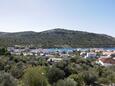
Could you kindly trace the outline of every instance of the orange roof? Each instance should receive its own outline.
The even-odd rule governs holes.
[[[115,64],[115,59],[109,58],[100,58],[98,59],[104,63],[113,64]]]

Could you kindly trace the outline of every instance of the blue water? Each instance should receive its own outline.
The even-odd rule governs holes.
[[[66,52],[70,52],[74,50],[77,50],[77,48],[48,48],[47,51],[50,52],[58,51],[61,52],[65,51]]]
[[[78,49],[82,51],[89,50],[91,48],[47,48],[49,49],[45,49],[49,52],[53,52],[57,51],[61,52],[65,51],[66,52],[72,52],[74,50],[78,50]],[[115,50],[115,48],[98,48],[98,49],[111,50]]]
[[[105,50],[115,50],[115,48],[102,48]]]

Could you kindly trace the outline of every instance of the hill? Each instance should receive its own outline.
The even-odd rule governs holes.
[[[77,31],[62,29],[52,29],[54,30],[49,30],[41,32],[35,32],[31,31],[23,32],[12,33],[0,32],[0,46],[5,46],[5,47],[9,46],[20,45],[28,46],[31,45],[33,46],[46,48],[53,47],[53,48],[55,47],[59,48],[57,47],[75,47],[73,48],[78,47],[115,47],[115,38],[104,34],[88,33],[90,32]]]

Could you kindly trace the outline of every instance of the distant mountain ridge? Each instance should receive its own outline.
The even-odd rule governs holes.
[[[58,29],[54,29],[41,32],[36,32],[30,31],[20,32],[10,33],[4,32],[0,32],[0,46],[4,46],[6,47],[10,46],[19,45],[29,46],[29,45],[37,47],[48,48],[52,48],[50,47],[56,48],[54,47],[58,48],[65,47],[63,48],[67,47],[65,48],[74,47],[72,48],[81,47],[85,47],[83,48],[88,47],[115,47],[115,38],[104,34],[88,33],[90,32],[77,31],[69,30],[57,28]]]

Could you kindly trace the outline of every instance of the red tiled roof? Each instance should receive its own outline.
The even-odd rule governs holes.
[[[103,62],[103,63],[114,64],[115,64],[115,59],[111,58],[99,58],[99,60]]]

